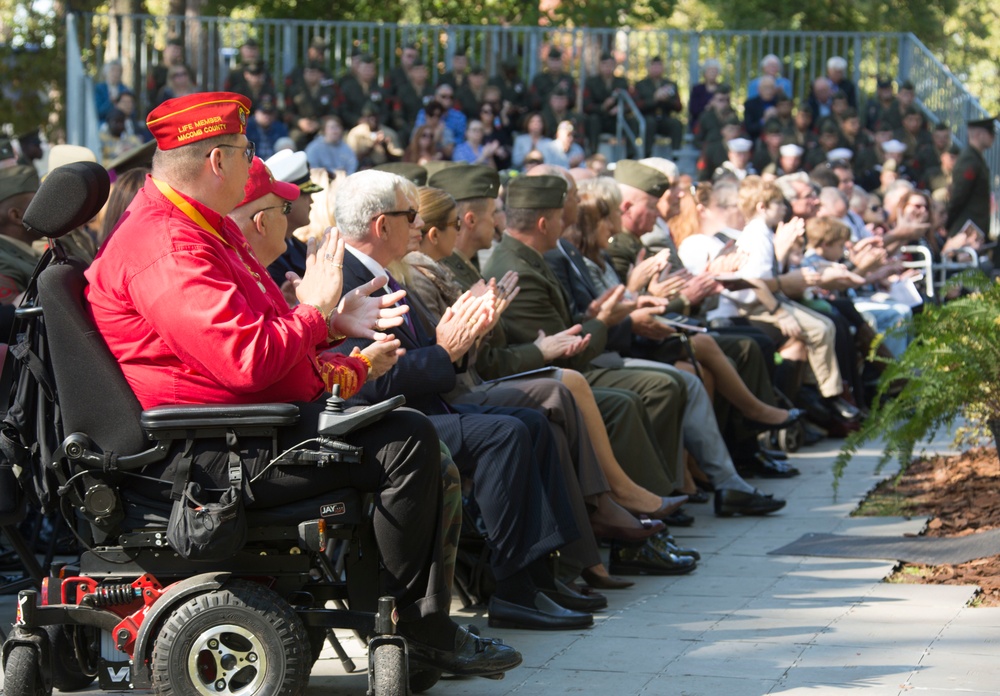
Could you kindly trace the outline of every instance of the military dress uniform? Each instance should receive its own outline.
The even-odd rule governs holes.
[[[983,155],[973,147],[967,145],[958,157],[952,175],[952,181],[948,206],[947,227],[949,236],[957,234],[968,221],[974,222],[985,235],[990,233],[990,172]]]
[[[665,135],[670,137],[673,151],[681,149],[683,134],[683,126],[677,116],[683,109],[677,82],[664,79],[657,80],[647,77],[637,82],[634,88],[635,103],[646,119],[646,155],[651,154],[656,135]],[[665,95],[657,99],[657,92],[664,87]]]
[[[604,106],[604,102],[609,99],[615,100],[613,107],[617,105],[617,93],[628,93],[629,87],[627,80],[619,76],[613,76],[606,82],[601,75],[595,75],[585,80],[582,107],[587,119],[588,143],[590,151],[596,152],[601,134],[614,134],[617,123],[617,115],[609,112]],[[634,119],[631,119],[633,129],[635,129]]]

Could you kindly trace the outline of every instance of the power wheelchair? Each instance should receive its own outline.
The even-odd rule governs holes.
[[[379,556],[370,521],[372,500],[353,489],[339,490],[278,508],[246,509],[247,542],[235,556],[217,561],[186,561],[167,542],[168,504],[134,494],[127,485],[138,470],[165,458],[178,441],[248,437],[270,438],[277,456],[277,431],[298,421],[298,407],[292,404],[165,406],[143,411],[85,308],[83,268],[63,254],[57,238],[92,217],[108,197],[108,175],[100,166],[80,162],[50,173],[25,215],[25,225],[51,241],[15,320],[16,341],[10,347],[2,387],[11,387],[11,401],[0,434],[0,487],[10,487],[16,474],[21,498],[0,522],[4,526],[24,512],[25,500],[62,513],[84,549],[77,563],[54,567],[38,588],[19,592],[16,623],[1,649],[7,696],[35,696],[87,688],[96,678],[105,690],[152,689],[155,694],[267,696],[303,694],[312,666],[328,638],[350,672],[354,669],[331,630],[351,629],[368,641],[368,693],[386,696],[426,690],[440,678],[440,671],[409,663],[406,641],[394,633],[394,599],[377,596]],[[361,455],[359,450],[337,439],[402,404],[402,397],[363,409],[346,411],[335,394],[319,420],[320,449],[296,452],[300,465],[333,466]],[[339,557],[331,552],[338,539]]]

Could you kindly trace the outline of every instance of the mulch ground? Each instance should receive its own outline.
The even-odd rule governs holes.
[[[898,498],[907,515],[931,517],[925,534],[936,537],[963,536],[1000,527],[1000,462],[995,448],[973,448],[962,455],[916,460],[900,478],[881,483],[869,497],[871,501],[879,497]],[[983,606],[1000,606],[1000,554],[962,564],[933,566],[915,564],[902,566],[889,581],[898,582],[938,584],[975,584],[983,588],[978,602]],[[860,514],[867,514],[863,505]]]

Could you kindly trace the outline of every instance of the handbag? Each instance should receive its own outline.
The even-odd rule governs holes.
[[[215,492],[203,489],[198,483],[190,481],[192,439],[188,441],[177,470],[177,474],[171,493],[172,506],[166,535],[168,543],[179,555],[188,560],[197,561],[226,559],[238,553],[244,546],[247,536],[247,525],[244,501],[244,479],[242,462],[238,453],[235,435],[230,433],[226,435],[229,452],[229,486],[219,495]]]

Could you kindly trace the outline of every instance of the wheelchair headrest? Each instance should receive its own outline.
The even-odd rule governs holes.
[[[38,238],[59,238],[91,220],[101,209],[109,197],[110,179],[108,173],[101,165],[91,162],[77,162],[59,167],[48,174],[24,213],[23,222],[26,229]]]

